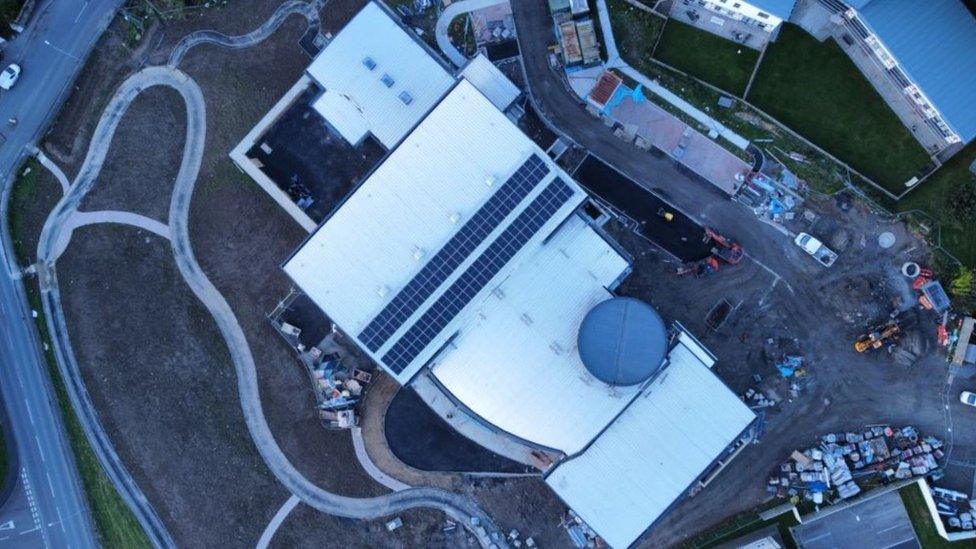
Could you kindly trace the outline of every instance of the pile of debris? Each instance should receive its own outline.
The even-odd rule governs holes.
[[[789,498],[795,502],[802,498],[819,505],[849,498],[861,492],[862,488],[891,481],[929,475],[939,471],[938,460],[943,457],[943,441],[933,437],[922,438],[916,429],[910,425],[896,430],[886,426],[873,426],[862,432],[832,433],[821,436],[819,445],[802,451],[794,451],[790,457],[768,481],[767,492],[782,498]]]
[[[581,549],[589,547],[601,547],[605,545],[602,540],[573,510],[569,510],[567,514],[560,522],[560,526],[565,528],[572,542],[574,547]]]
[[[358,369],[351,371],[342,364],[337,355],[331,355],[312,370],[312,374],[320,418],[328,423],[330,427],[341,429],[355,427],[357,420],[353,408],[359,401],[365,387],[372,379],[372,374]]]
[[[972,531],[976,526],[976,497],[970,498],[964,493],[932,486],[930,490],[938,512],[942,519],[948,531]]]

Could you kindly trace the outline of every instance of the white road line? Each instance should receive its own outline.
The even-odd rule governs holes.
[[[25,405],[29,418],[30,422],[32,426],[34,425],[34,421],[30,407],[30,403],[27,399],[23,399],[25,400]]]
[[[47,472],[46,475],[51,493],[53,495],[55,495],[55,490],[50,476]]]
[[[89,2],[86,0],[83,5],[82,7],[79,11],[73,23],[77,23],[80,19],[85,10],[87,9]]]

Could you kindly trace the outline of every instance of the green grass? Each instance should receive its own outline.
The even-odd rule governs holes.
[[[654,53],[654,57],[662,62],[737,96],[742,96],[759,58],[759,52],[687,24],[671,19],[666,25],[662,36]]]
[[[900,489],[899,492],[916,534],[922,547],[926,549],[932,549],[974,547],[976,544],[963,542],[950,543],[939,535],[933,522],[926,505],[919,485],[914,483]]]
[[[783,513],[769,520],[764,521],[759,516],[759,510],[755,510],[731,518],[716,528],[696,536],[681,546],[690,549],[704,549],[714,547],[742,537],[772,525],[775,525],[786,549],[796,549],[796,545],[790,532],[789,528],[798,524],[792,512]]]
[[[635,68],[644,73],[653,65],[652,56],[657,41],[665,25],[666,20],[662,17],[649,13],[634,7],[623,0],[608,0],[607,4],[614,36],[617,46],[622,58]]]
[[[792,129],[836,156],[897,196],[905,190],[904,182],[920,172],[929,162],[928,155],[838,45],[832,41],[821,43],[795,25],[784,23],[777,41],[769,46],[747,99]]]
[[[17,179],[11,191],[8,207],[8,220],[14,247],[14,253],[20,266],[24,266],[32,263],[33,254],[24,238],[26,221],[23,215],[26,206],[36,198],[37,192],[37,179],[40,172],[43,168],[35,158],[31,157],[24,164],[17,173]]]
[[[59,372],[50,337],[44,317],[39,289],[35,280],[24,280],[29,306],[39,313],[35,321],[41,341],[45,347],[44,354],[62,415],[69,440],[82,481],[86,497],[101,544],[108,548],[150,548],[151,543],[135,518],[103,471],[72,408],[66,388]],[[24,219],[17,213],[37,195],[37,178],[42,168],[32,157],[18,172],[18,177],[11,191],[11,200],[9,206],[9,225],[19,261],[23,264],[28,256],[27,245],[22,238]],[[24,175],[25,168],[31,169]]]
[[[910,193],[897,203],[897,210],[903,212],[917,210],[921,210],[939,222],[941,229],[941,244],[950,253],[963,263],[971,268],[976,268],[976,214],[962,211],[957,206],[959,193],[968,192],[976,192],[976,177],[970,172],[969,167],[976,159],[976,140],[955,155],[937,171]]]

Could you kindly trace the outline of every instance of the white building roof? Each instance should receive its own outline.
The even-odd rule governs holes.
[[[572,191],[571,196],[492,280],[504,280],[585,198],[585,193],[471,84],[463,79],[347,200],[285,264],[284,269],[330,318],[351,337],[356,337],[417,274],[530,156],[535,155],[547,166],[548,174],[454,271],[379,349],[366,351],[379,363],[386,366],[383,356],[466,269],[558,175]],[[387,368],[403,384],[467,321],[469,306],[460,312],[402,371]],[[491,283],[470,301],[477,304],[491,289]]]
[[[462,70],[460,75],[469,81],[485,95],[499,110],[503,111],[508,108],[520,94],[520,90],[484,55],[478,53]]]
[[[524,264],[473,309],[471,321],[435,360],[432,370],[438,381],[469,409],[491,424],[523,439],[570,454],[580,451],[611,421],[636,394],[638,387],[612,389],[592,376],[583,365],[577,349],[577,334],[584,316],[595,305],[612,297],[606,289],[628,269],[628,263],[579,216],[571,216],[546,245],[527,255]]]
[[[622,549],[630,545],[679,498],[726,448],[735,441],[755,418],[754,413],[712,373],[699,356],[708,356],[691,337],[681,338],[669,356],[670,364],[657,378],[583,453],[558,465],[546,479],[547,484],[611,546]]]
[[[369,2],[335,37],[318,55],[307,69],[308,74],[326,90],[313,106],[348,142],[357,143],[370,133],[387,148],[392,148],[411,130],[453,85],[455,79],[375,3]]]

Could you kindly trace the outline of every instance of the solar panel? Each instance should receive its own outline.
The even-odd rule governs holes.
[[[359,334],[358,339],[371,351],[376,352],[484,240],[549,173],[549,168],[539,156],[533,154],[518,169],[432,258]]]
[[[396,373],[402,372],[416,357],[487,284],[533,236],[574,194],[573,189],[558,177],[538,196],[430,307],[383,356],[383,362]]]

